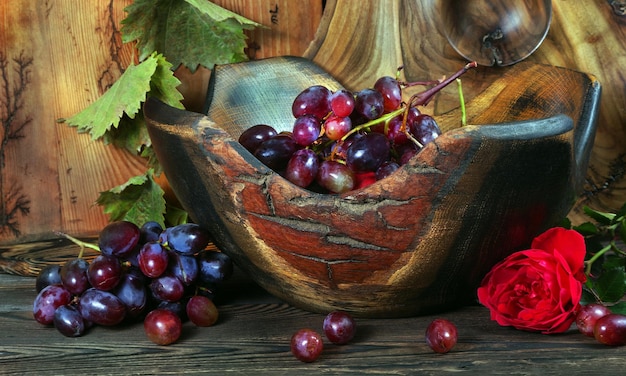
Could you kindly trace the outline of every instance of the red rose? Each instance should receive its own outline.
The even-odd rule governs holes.
[[[582,292],[582,284],[586,279],[584,272],[585,243],[583,237],[577,231],[560,228],[552,228],[534,239],[531,249],[514,253],[493,267],[483,280],[478,290],[478,301],[491,310],[491,318],[503,326],[512,326],[518,329],[541,332],[545,334],[564,332],[569,329],[575,318]]]

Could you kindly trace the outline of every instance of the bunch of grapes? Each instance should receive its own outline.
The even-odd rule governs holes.
[[[295,118],[292,131],[278,133],[271,125],[259,124],[248,129],[240,135],[239,142],[258,159],[296,185],[318,192],[331,193],[341,193],[367,186],[390,175],[442,133],[434,117],[420,112],[417,107],[428,103],[436,93],[459,77],[476,64],[471,62],[445,80],[410,83],[404,83],[393,77],[385,76],[378,79],[372,87],[354,93],[344,89],[333,92],[324,86],[315,85],[305,89],[296,97],[292,105],[292,113]],[[413,85],[435,85],[422,93],[412,96],[408,103],[403,102],[402,89]]]
[[[116,221],[105,226],[100,233],[97,245],[92,246],[101,252],[90,262],[79,256],[60,265],[51,265],[44,268],[37,277],[36,286],[38,293],[33,305],[33,313],[35,320],[44,325],[53,325],[65,336],[74,337],[83,335],[92,325],[113,326],[125,322],[143,320],[145,332],[149,339],[158,344],[166,345],[174,342],[179,338],[183,323],[188,320],[199,326],[211,326],[218,320],[218,311],[213,302],[215,289],[233,274],[233,263],[227,255],[207,247],[211,239],[207,231],[192,222],[163,229],[157,222],[148,222],[140,227],[128,221]]]

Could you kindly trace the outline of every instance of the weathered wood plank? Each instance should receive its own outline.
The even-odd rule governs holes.
[[[53,328],[44,328],[33,320],[30,311],[35,292],[33,278],[0,274],[0,374],[43,375],[99,374],[211,374],[220,375],[233,374],[290,375],[311,372],[318,374],[381,375],[437,375],[464,372],[471,374],[556,374],[600,372],[604,374],[621,374],[626,364],[626,347],[608,348],[580,334],[574,328],[565,334],[548,336],[501,327],[490,321],[488,311],[482,307],[468,307],[442,315],[456,323],[459,329],[459,342],[452,352],[441,356],[431,352],[424,342],[424,330],[434,316],[387,320],[371,319],[357,320],[358,332],[352,343],[342,346],[327,344],[322,357],[312,364],[299,363],[289,352],[289,339],[298,328],[309,327],[320,330],[324,315],[309,313],[289,306],[262,292],[240,273],[225,286],[219,303],[221,319],[214,327],[196,328],[188,322],[184,326],[183,336],[179,342],[167,347],[160,347],[148,341],[140,324],[110,328],[96,327],[81,338],[65,338]]]

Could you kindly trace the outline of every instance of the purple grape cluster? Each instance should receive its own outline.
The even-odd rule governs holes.
[[[182,324],[188,320],[198,326],[211,326],[217,321],[218,311],[212,300],[217,287],[233,274],[233,264],[230,258],[222,253],[208,248],[211,239],[207,231],[192,222],[163,229],[157,222],[148,222],[140,227],[128,221],[116,221],[105,226],[99,234],[98,247],[101,253],[89,262],[81,257],[70,260],[61,265],[50,265],[41,270],[36,280],[38,294],[33,303],[33,313],[35,320],[44,325],[54,325],[62,335],[72,337],[81,336],[93,325],[111,326],[130,321],[144,321],[144,328],[149,339],[158,344],[169,344],[175,342],[180,334]]]
[[[390,175],[406,163],[426,145],[438,137],[442,132],[433,116],[420,113],[417,107],[428,103],[436,93],[474,65],[469,64],[446,80],[424,82],[419,84],[434,86],[404,103],[402,93],[404,87],[413,86],[417,83],[402,83],[398,79],[388,76],[381,77],[375,82],[373,87],[354,92],[343,89],[333,92],[324,86],[316,85],[307,88],[297,95],[292,104],[292,114],[295,119],[291,132],[277,132],[271,125],[261,124],[250,127],[240,135],[239,142],[259,160],[294,184],[320,193],[341,193],[367,186]]]

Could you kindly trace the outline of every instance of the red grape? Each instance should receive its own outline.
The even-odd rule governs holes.
[[[317,140],[320,134],[321,130],[321,124],[319,119],[312,115],[304,115],[297,118],[294,123],[293,128],[293,138],[296,143],[301,146],[308,146]]]
[[[162,275],[167,268],[169,261],[169,255],[167,251],[160,243],[151,242],[149,243],[145,243],[141,248],[138,258],[138,265],[142,273],[148,277],[152,278],[156,278]]]
[[[182,322],[178,315],[171,311],[166,309],[159,308],[148,313],[144,320],[144,330],[148,338],[153,342],[159,345],[168,345],[174,343],[179,339],[182,332]]]
[[[332,343],[339,344],[345,344],[352,340],[356,332],[356,325],[354,320],[350,314],[342,311],[335,311],[328,314],[325,318],[323,324],[323,330],[325,335]]]
[[[382,133],[369,133],[353,142],[347,150],[346,162],[348,167],[353,171],[357,173],[362,172],[375,172],[383,162],[389,159],[390,151],[390,146],[386,137]]]
[[[330,104],[332,112],[336,115],[340,117],[345,117],[350,116],[354,109],[355,103],[355,99],[353,94],[347,90],[341,89],[331,95],[330,100]]]
[[[376,81],[374,85],[374,89],[378,91],[383,96],[384,102],[384,112],[391,112],[399,108],[402,101],[401,87],[399,83],[396,79],[389,76],[383,76]]]
[[[63,286],[71,293],[77,295],[81,294],[90,287],[87,272],[90,264],[85,260],[81,258],[77,258],[68,261],[63,264],[60,270],[60,275]]]
[[[335,161],[326,160],[321,163],[318,172],[316,179],[319,185],[333,193],[341,193],[349,191],[353,189],[355,185],[355,179],[354,174],[350,168],[343,164]]]
[[[427,344],[434,352],[441,353],[447,353],[456,345],[458,337],[458,332],[456,326],[450,321],[443,319],[434,319],[427,328],[425,335]]]
[[[87,272],[88,279],[91,286],[100,290],[108,291],[114,288],[120,281],[122,274],[122,267],[119,260],[116,257],[100,254],[90,263]]]
[[[319,166],[319,159],[316,153],[310,149],[301,149],[294,153],[288,163],[285,173],[285,178],[291,182],[303,188],[307,187],[313,183],[318,172]]]
[[[410,132],[416,140],[420,142],[420,144],[425,145],[431,142],[438,137],[441,133],[439,127],[434,118],[428,115],[422,114],[415,118],[415,120],[410,123]]]
[[[131,253],[139,243],[141,232],[138,226],[131,222],[125,221],[116,221],[108,224],[99,232],[99,247],[102,254],[111,255],[118,257],[125,257]]]
[[[330,115],[326,120],[324,124],[325,134],[330,140],[338,140],[345,136],[352,128],[352,123],[349,117],[342,117],[335,115]]]
[[[312,362],[318,359],[323,350],[323,340],[320,334],[310,329],[301,329],[291,336],[291,352],[296,358],[303,362]]]
[[[612,312],[607,307],[601,304],[591,303],[592,304],[583,305],[578,312],[575,320],[577,327],[581,333],[585,335],[590,337],[594,337],[594,331],[595,325],[598,319]]]
[[[72,298],[72,294],[62,286],[58,285],[49,285],[40,291],[34,301],[33,306],[33,315],[36,321],[45,325],[49,325],[53,323],[55,310],[59,307],[69,304]]]
[[[626,315],[611,313],[597,319],[594,329],[594,336],[597,341],[603,344],[611,346],[621,346],[626,344]]]
[[[189,299],[186,306],[186,312],[190,321],[197,326],[206,327],[211,326],[217,322],[219,314],[218,315],[218,310],[213,301],[204,296],[196,295]]]
[[[160,278],[153,279],[149,286],[153,296],[157,299],[162,301],[166,301],[173,302],[180,300],[183,296],[184,292],[184,286],[182,282],[177,278],[173,276],[165,274],[159,277]]]
[[[329,100],[331,93],[326,87],[319,85],[314,85],[304,90],[296,96],[292,105],[292,113],[295,118],[308,114],[316,116],[320,120],[324,118],[331,110]]]

